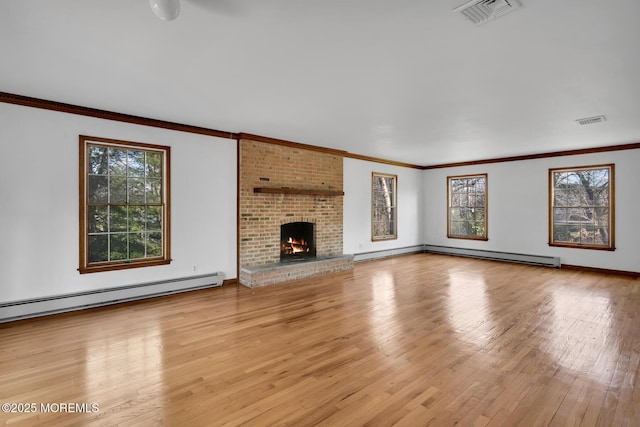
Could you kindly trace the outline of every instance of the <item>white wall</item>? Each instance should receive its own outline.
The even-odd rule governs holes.
[[[561,263],[607,269],[640,272],[640,167],[640,149],[602,153],[460,167],[428,170],[424,171],[424,242],[428,244],[561,257]],[[615,245],[617,249],[612,252],[595,250],[548,247],[548,168],[597,165],[597,164],[615,163]],[[488,242],[447,238],[446,215],[447,210],[446,177],[451,175],[488,173]]]
[[[421,170],[395,166],[349,158],[344,158],[343,168],[344,178],[343,186],[345,194],[344,199],[344,220],[343,233],[344,239],[343,250],[345,254],[353,254],[407,247],[422,244],[422,219],[421,221],[422,174]],[[394,174],[398,175],[398,193],[397,197],[398,213],[398,239],[375,242],[371,240],[371,188],[372,172]]]
[[[226,278],[236,278],[236,141],[211,137],[0,103],[0,257],[0,302],[5,302],[184,277],[223,271]],[[78,270],[78,138],[79,134],[171,146],[171,255],[173,260],[171,265],[79,275]]]

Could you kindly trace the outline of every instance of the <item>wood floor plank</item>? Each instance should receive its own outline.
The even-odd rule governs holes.
[[[98,404],[97,412],[39,411],[30,413],[0,412],[0,425],[37,426],[61,425],[320,426],[515,426],[640,426],[640,281],[634,278],[573,270],[562,270],[431,254],[418,254],[356,264],[354,270],[254,289],[237,286],[227,286],[0,325],[0,403]]]

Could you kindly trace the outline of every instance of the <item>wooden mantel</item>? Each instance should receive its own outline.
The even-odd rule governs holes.
[[[310,189],[293,188],[283,187],[279,188],[269,187],[256,187],[253,189],[254,193],[275,194],[290,194],[305,195],[328,196],[344,196],[344,192],[336,190]]]

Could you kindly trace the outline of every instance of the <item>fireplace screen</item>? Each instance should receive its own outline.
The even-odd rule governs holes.
[[[301,260],[316,257],[316,251],[314,241],[314,224],[309,222],[295,222],[281,225],[281,243],[280,258],[281,262]]]

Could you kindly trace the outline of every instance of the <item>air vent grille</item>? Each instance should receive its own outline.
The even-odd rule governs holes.
[[[599,116],[590,117],[586,118],[578,119],[575,121],[580,125],[586,125],[590,124],[601,123],[606,121],[606,118],[603,114]]]
[[[511,12],[521,7],[521,3],[517,0],[471,0],[452,10],[456,13],[461,12],[463,16],[475,24],[481,24],[487,21]]]

